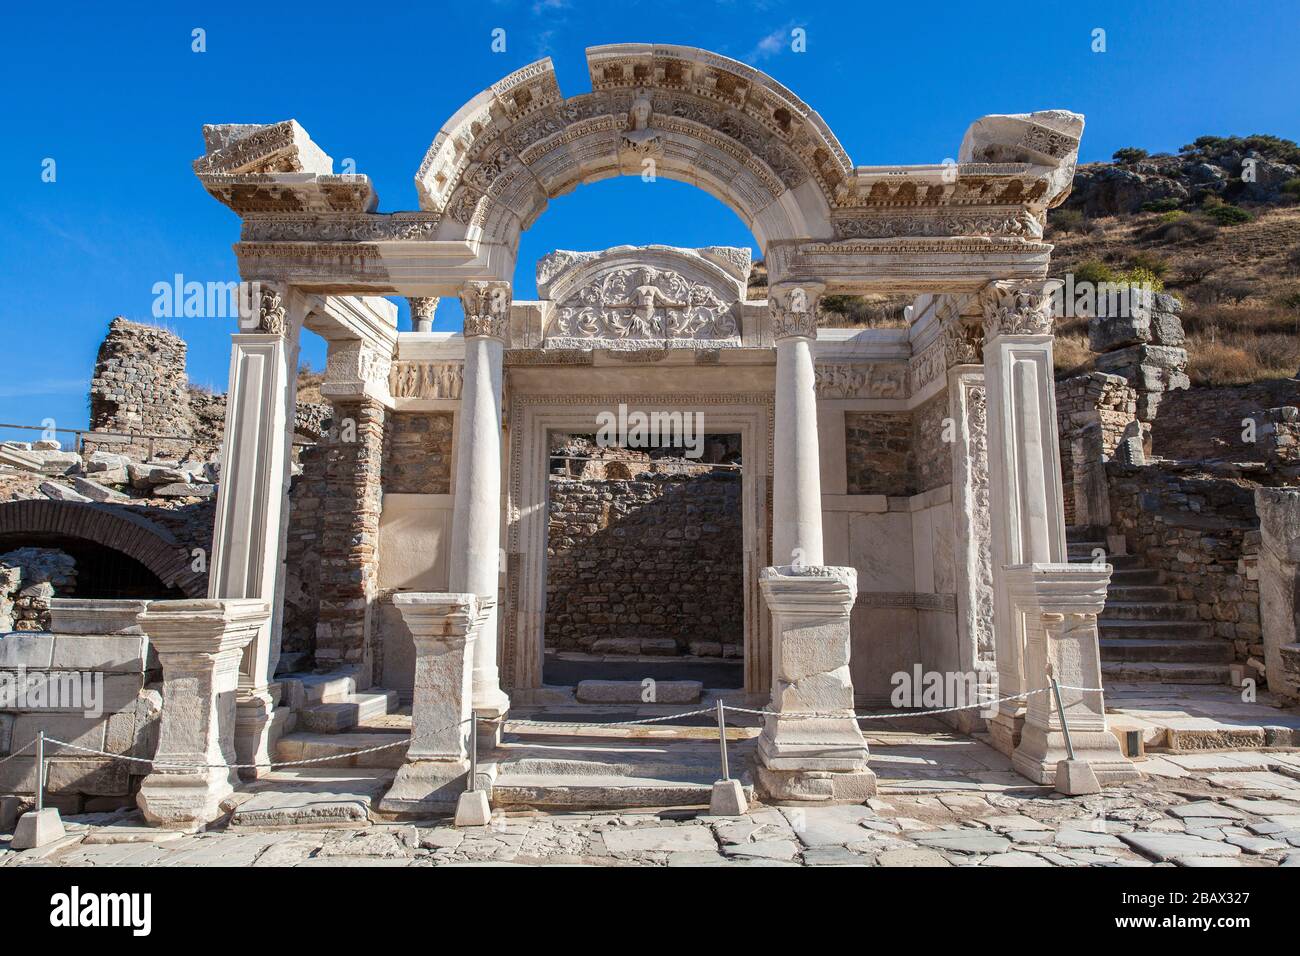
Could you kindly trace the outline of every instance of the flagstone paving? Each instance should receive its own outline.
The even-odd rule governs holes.
[[[69,837],[52,847],[16,853],[0,836],[0,866],[423,866],[490,865],[706,866],[1168,866],[1300,866],[1300,753],[1265,753],[1236,773],[1194,768],[1206,755],[1166,755],[1160,759],[1185,763],[1186,777],[1157,776],[1086,798],[1068,798],[1038,787],[971,791],[885,793],[862,806],[755,807],[746,817],[715,818],[693,809],[555,813],[535,811],[497,812],[488,827],[455,829],[445,821],[273,829],[244,826],[185,836],[148,829],[136,813],[91,815],[66,819]]]

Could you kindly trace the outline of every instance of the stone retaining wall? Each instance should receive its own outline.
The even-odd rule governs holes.
[[[1166,583],[1176,587],[1180,601],[1196,604],[1199,620],[1212,622],[1214,635],[1232,643],[1236,660],[1250,663],[1258,673],[1263,670],[1258,577],[1259,521],[1254,502],[1254,485],[1243,480],[1214,476],[1195,463],[1162,462],[1138,467],[1111,461],[1105,466],[1110,490],[1111,528],[1124,534],[1130,552],[1140,555],[1147,566],[1164,572]]]
[[[743,657],[743,541],[740,472],[717,471],[704,474],[645,474],[634,480],[550,477],[546,633],[547,649],[671,655],[692,652],[706,656]]]

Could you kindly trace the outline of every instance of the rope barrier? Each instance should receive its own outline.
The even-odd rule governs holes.
[[[0,759],[0,765],[1,765],[19,756],[34,746],[35,742],[34,740],[29,742],[23,747]]]
[[[154,770],[183,771],[210,769],[278,769],[324,763],[370,754],[404,746],[477,721],[492,723],[506,722],[511,725],[550,728],[576,727],[583,728],[647,726],[684,718],[716,713],[722,721],[726,711],[762,716],[777,716],[787,719],[842,719],[849,716],[843,713],[792,713],[727,705],[719,699],[716,710],[711,707],[657,717],[647,717],[624,721],[597,722],[587,721],[546,721],[504,717],[480,718],[476,716],[412,737],[403,737],[390,743],[317,758],[265,763],[207,764],[168,764],[156,760],[112,753],[71,743],[47,736],[44,742],[86,754],[150,765]],[[1049,691],[1049,686],[991,700],[955,707],[881,714],[853,715],[854,720],[873,720],[928,716],[965,710],[979,709]],[[1,765],[32,748],[34,742],[30,742],[21,749],[0,759]],[[1101,692],[1102,689],[1060,685],[1061,689],[1082,692]]]

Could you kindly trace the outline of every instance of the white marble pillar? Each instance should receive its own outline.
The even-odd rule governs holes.
[[[481,717],[500,717],[507,712],[510,702],[500,686],[497,658],[497,623],[496,606],[500,575],[502,436],[502,363],[511,299],[510,284],[502,282],[469,282],[461,294],[464,316],[465,357],[461,403],[458,418],[449,590],[468,593],[490,602],[491,610],[482,620],[474,649],[472,706]]]
[[[227,765],[237,762],[233,736],[236,720],[236,692],[241,658],[246,648],[266,626],[271,608],[266,600],[199,600],[153,601],[140,617],[140,625],[157,653],[163,672],[163,706],[154,768],[143,781],[137,799],[149,824],[174,829],[196,830],[222,816],[221,802],[233,791],[236,775]],[[168,765],[195,769],[168,769]]]
[[[407,301],[411,310],[412,331],[422,333],[431,332],[433,321],[439,298],[435,297],[409,297]]]
[[[774,418],[773,472],[773,565],[820,566],[824,561],[823,544],[818,433],[813,346],[816,335],[816,307],[824,285],[813,282],[775,284],[768,292],[777,357]]]
[[[240,763],[268,762],[274,745],[272,716],[277,703],[270,687],[279,655],[293,427],[296,410],[298,339],[306,304],[286,286],[262,283],[256,293],[253,312],[240,322],[253,330],[233,335],[227,406],[208,593],[214,599],[262,598],[270,603],[272,613],[247,648],[240,669],[238,718],[234,736]]]
[[[392,599],[412,635],[416,654],[412,716],[412,741],[392,787],[380,803],[385,812],[412,813],[448,813],[455,809],[458,797],[465,790],[470,766],[467,747],[470,717],[474,650],[482,620],[492,609],[472,593],[396,593]]]
[[[1013,695],[1037,685],[1039,675],[1027,681],[1024,625],[1011,604],[1006,576],[1008,566],[1066,562],[1063,494],[1055,409],[1053,357],[1053,291],[1061,284],[1056,280],[993,281],[981,293],[985,338],[983,353],[987,393],[990,518],[994,593],[994,618],[999,696]],[[996,746],[1010,754],[1016,747],[1024,717],[1024,702],[1003,702],[989,728]]]

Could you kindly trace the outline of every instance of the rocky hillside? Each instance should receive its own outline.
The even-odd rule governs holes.
[[[1183,303],[1182,321],[1188,334],[1189,372],[1193,386],[1241,385],[1264,380],[1294,377],[1300,367],[1300,149],[1293,142],[1269,136],[1203,137],[1178,152],[1151,156],[1137,148],[1120,149],[1112,162],[1085,164],[1077,171],[1073,192],[1063,206],[1049,213],[1047,238],[1054,244],[1053,275],[1073,274],[1075,281],[1148,281],[1177,296]],[[1066,375],[1092,367],[1084,319],[1063,319],[1058,325],[1057,370]]]
[[[1079,166],[1068,201],[1048,214],[1047,240],[1054,244],[1053,276],[1096,282],[1146,281],[1177,296],[1183,305],[1182,320],[1188,335],[1189,373],[1193,386],[1243,385],[1295,376],[1300,366],[1300,147],[1290,140],[1258,134],[1250,137],[1201,137],[1175,154],[1149,155],[1138,147],[1119,150],[1112,161]],[[909,296],[828,296],[823,303],[832,326],[865,328],[900,327]],[[1062,377],[1091,369],[1096,356],[1088,349],[1087,320],[1064,318],[1058,322],[1057,368]],[[759,261],[751,285],[751,299],[765,295],[765,274]]]

